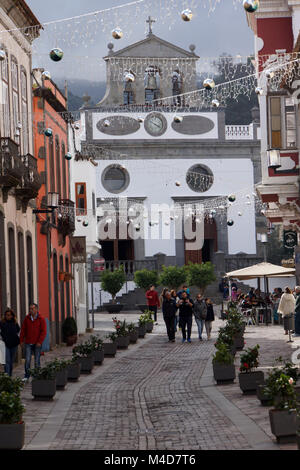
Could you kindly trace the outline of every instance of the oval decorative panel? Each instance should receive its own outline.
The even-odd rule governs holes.
[[[140,129],[140,123],[135,119],[131,117],[123,116],[109,116],[100,120],[97,124],[97,129],[102,133],[108,135],[116,136],[120,136],[132,134],[136,132]],[[107,122],[109,124],[107,127]]]
[[[173,130],[181,134],[188,135],[201,135],[209,132],[214,129],[215,125],[213,121],[205,117],[201,116],[191,115],[193,116],[184,116],[183,121],[179,123],[173,122],[172,125]]]

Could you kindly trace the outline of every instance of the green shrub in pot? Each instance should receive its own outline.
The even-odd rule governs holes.
[[[235,372],[234,359],[227,344],[225,343],[218,342],[215,346],[217,350],[213,358],[213,367],[214,377],[217,383],[217,384],[226,383],[230,383],[234,381],[235,377]]]
[[[245,393],[251,394],[256,393],[258,385],[263,385],[264,381],[264,372],[256,370],[259,365],[259,350],[260,346],[258,344],[252,348],[248,348],[240,357],[240,363],[239,383],[241,390]]]

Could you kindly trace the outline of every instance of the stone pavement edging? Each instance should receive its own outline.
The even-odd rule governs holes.
[[[103,364],[100,366],[95,366],[93,371],[95,371],[95,367],[99,369],[92,373],[90,376],[81,375],[80,378],[84,380],[74,383],[68,383],[66,390],[57,393],[58,398],[42,427],[31,441],[31,442],[24,447],[23,450],[48,450],[55,439],[56,435],[63,423],[72,404],[74,398],[81,388],[92,382],[107,371],[113,362],[125,357],[137,349],[151,340],[155,334],[155,332],[148,335],[144,339],[140,339],[136,344],[132,344],[126,351],[118,350],[118,356],[112,358],[106,357]]]

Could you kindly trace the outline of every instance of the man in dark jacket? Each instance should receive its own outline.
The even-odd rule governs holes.
[[[25,382],[27,382],[30,376],[31,357],[34,353],[34,358],[35,368],[40,367],[40,360],[41,350],[42,344],[46,336],[47,332],[47,328],[46,323],[44,318],[42,318],[38,311],[38,307],[35,303],[30,306],[30,313],[26,316],[22,325],[20,337],[20,341],[21,345],[25,342],[25,376],[23,380]]]
[[[194,304],[192,300],[188,298],[187,292],[183,292],[182,294],[181,301],[180,299],[176,307],[179,307],[179,324],[182,329],[182,343],[183,343],[187,340],[190,344],[191,342],[191,337],[192,323],[193,319],[192,317]],[[186,336],[186,326],[187,328],[187,339]]]
[[[295,332],[293,336],[297,336],[296,337],[300,336],[300,286],[296,286],[295,289],[296,296],[295,313]]]
[[[175,316],[177,309],[176,303],[175,299],[172,298],[170,292],[166,292],[164,300],[162,305],[162,309],[164,320],[166,325],[169,342],[175,342]]]

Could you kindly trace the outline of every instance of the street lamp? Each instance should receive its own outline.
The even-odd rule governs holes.
[[[267,150],[268,160],[268,167],[274,169],[280,168],[281,167],[281,163],[280,150],[277,149]]]
[[[52,213],[52,215],[57,208],[58,210],[59,204],[59,194],[54,192],[49,192],[47,198],[47,209],[42,209],[34,210],[33,213],[36,214],[45,214]]]

